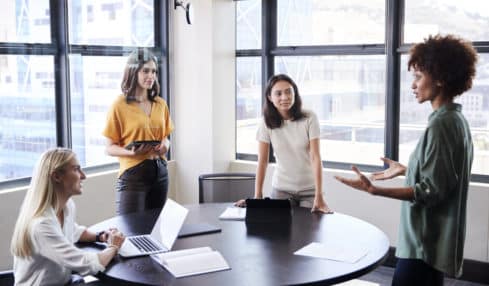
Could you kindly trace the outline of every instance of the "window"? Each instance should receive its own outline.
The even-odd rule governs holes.
[[[38,156],[47,149],[59,146],[70,147],[76,152],[82,167],[93,167],[116,162],[116,158],[108,156],[104,153],[105,141],[102,131],[108,109],[120,92],[120,85],[127,55],[136,47],[149,47],[165,64],[167,55],[167,6],[155,0],[126,1],[122,0],[98,1],[0,0],[5,11],[0,18],[0,122],[0,184],[30,176]],[[167,66],[160,65],[160,82],[162,96],[167,97],[168,79],[161,75],[167,75]],[[67,52],[59,48],[68,45]]]
[[[489,53],[487,49],[489,17],[489,4],[473,0],[463,1],[447,0],[407,1],[383,0],[364,1],[276,0],[251,0],[237,2],[237,67],[237,122],[237,158],[256,160],[256,124],[260,119],[263,96],[264,84],[271,75],[285,72],[297,82],[304,108],[314,110],[320,120],[321,134],[321,151],[324,166],[349,169],[351,164],[358,164],[370,171],[383,168],[379,156],[386,156],[407,164],[408,158],[425,127],[431,110],[429,104],[419,105],[415,100],[410,89],[412,76],[407,70],[408,51],[412,43],[421,41],[431,33],[454,33],[472,41],[479,53],[477,73],[472,89],[456,99],[463,105],[463,112],[471,127],[474,146],[474,157],[473,172],[475,181],[489,182]],[[250,36],[250,23],[257,23],[261,17],[261,42]],[[253,79],[254,88],[243,87]],[[251,114],[241,110],[252,110]]]
[[[335,1],[313,0],[279,0],[277,9],[278,13],[277,30],[278,46],[315,45],[350,44],[371,44],[384,42],[385,26],[385,4],[383,0],[358,1],[358,0]]]
[[[7,65],[0,67],[0,82],[2,87],[0,93],[0,181],[29,176],[32,172],[32,168],[37,158],[33,158],[32,154],[40,153],[49,148],[56,147],[55,100],[53,62],[53,56],[0,55]]]
[[[261,59],[257,57],[242,57],[237,59],[236,75],[237,81],[236,116],[237,132],[236,147],[239,153],[257,154],[255,138],[258,121],[261,117],[261,84]]]
[[[237,49],[261,49],[261,1],[255,0],[250,1],[244,1],[238,2],[236,7],[237,11],[237,22],[236,26],[237,30]]]
[[[285,73],[292,77],[298,86],[303,104],[303,108],[313,110],[317,115],[320,123],[321,137],[321,155],[329,161],[379,165],[380,161],[378,154],[383,154],[384,143],[385,75],[385,56],[324,56],[302,57],[276,57],[275,66],[276,73]]]
[[[107,110],[115,99],[121,92],[120,85],[126,58],[124,57],[109,57],[70,55],[71,101],[71,117],[73,140],[73,148],[77,155],[79,160],[85,162],[84,166],[94,166],[110,162],[116,162],[116,158],[105,155],[105,139],[101,135],[104,127],[101,123],[105,122]]]
[[[50,32],[49,14],[45,12],[49,10],[49,0],[13,0],[0,0],[0,4],[2,5],[2,10],[0,20],[0,42],[23,43],[49,43],[51,39]]]
[[[443,33],[441,34],[452,33],[458,35],[462,35],[463,37],[472,41],[485,41],[489,40],[489,31],[487,28],[489,24],[489,2],[476,0],[466,0],[462,1],[454,0],[428,0],[426,1],[405,1],[405,6],[404,42],[408,43],[412,43],[421,41],[430,34]]]
[[[70,0],[68,6],[70,29],[69,37],[71,44],[105,45],[114,46],[139,46],[150,47],[154,45],[154,9],[153,0],[135,1],[137,2],[120,0],[107,3],[95,1],[91,4],[87,4],[87,1],[75,0]]]

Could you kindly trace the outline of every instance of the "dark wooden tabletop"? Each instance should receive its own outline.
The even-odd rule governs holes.
[[[291,222],[247,225],[244,221],[222,221],[217,218],[231,203],[212,203],[214,204],[186,205],[189,210],[185,223],[209,223],[219,227],[223,230],[217,233],[180,238],[175,243],[173,250],[207,246],[219,251],[230,265],[231,270],[221,271],[176,279],[160,265],[149,257],[128,258],[116,257],[109,265],[104,273],[100,274],[102,279],[111,279],[153,285],[230,285],[234,286],[243,285],[265,286],[276,285],[329,285],[353,279],[371,271],[383,262],[388,252],[389,242],[385,234],[376,227],[360,219],[339,213],[327,214],[312,213],[306,208],[294,208]],[[312,242],[348,245],[368,249],[367,254],[356,262],[352,263],[295,255],[292,253]],[[159,213],[159,209],[115,217],[94,225],[90,229],[98,231],[112,227],[117,227],[126,235],[149,233]],[[93,245],[84,245],[85,249],[95,249]]]

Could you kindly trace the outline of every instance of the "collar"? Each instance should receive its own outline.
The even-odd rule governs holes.
[[[430,114],[429,119],[430,119],[433,117],[439,115],[437,114],[442,114],[448,111],[452,111],[461,112],[462,108],[462,105],[457,103],[451,102],[452,103],[448,103],[441,106]]]

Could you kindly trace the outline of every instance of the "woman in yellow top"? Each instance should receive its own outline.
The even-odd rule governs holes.
[[[167,198],[169,180],[165,155],[169,147],[168,136],[173,129],[168,107],[165,101],[159,96],[160,88],[157,78],[157,58],[146,49],[138,49],[129,56],[124,72],[121,87],[123,94],[117,97],[109,111],[103,135],[107,138],[106,151],[109,155],[118,157],[120,165],[118,181],[116,187],[116,208],[117,214],[121,214],[155,208],[162,208]],[[158,141],[156,145],[144,144],[127,147],[133,141]]]

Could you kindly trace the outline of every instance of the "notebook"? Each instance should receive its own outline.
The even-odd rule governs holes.
[[[150,234],[127,236],[119,251],[119,254],[124,257],[130,257],[146,255],[170,251],[179,233],[188,212],[188,210],[171,199],[168,198]]]

